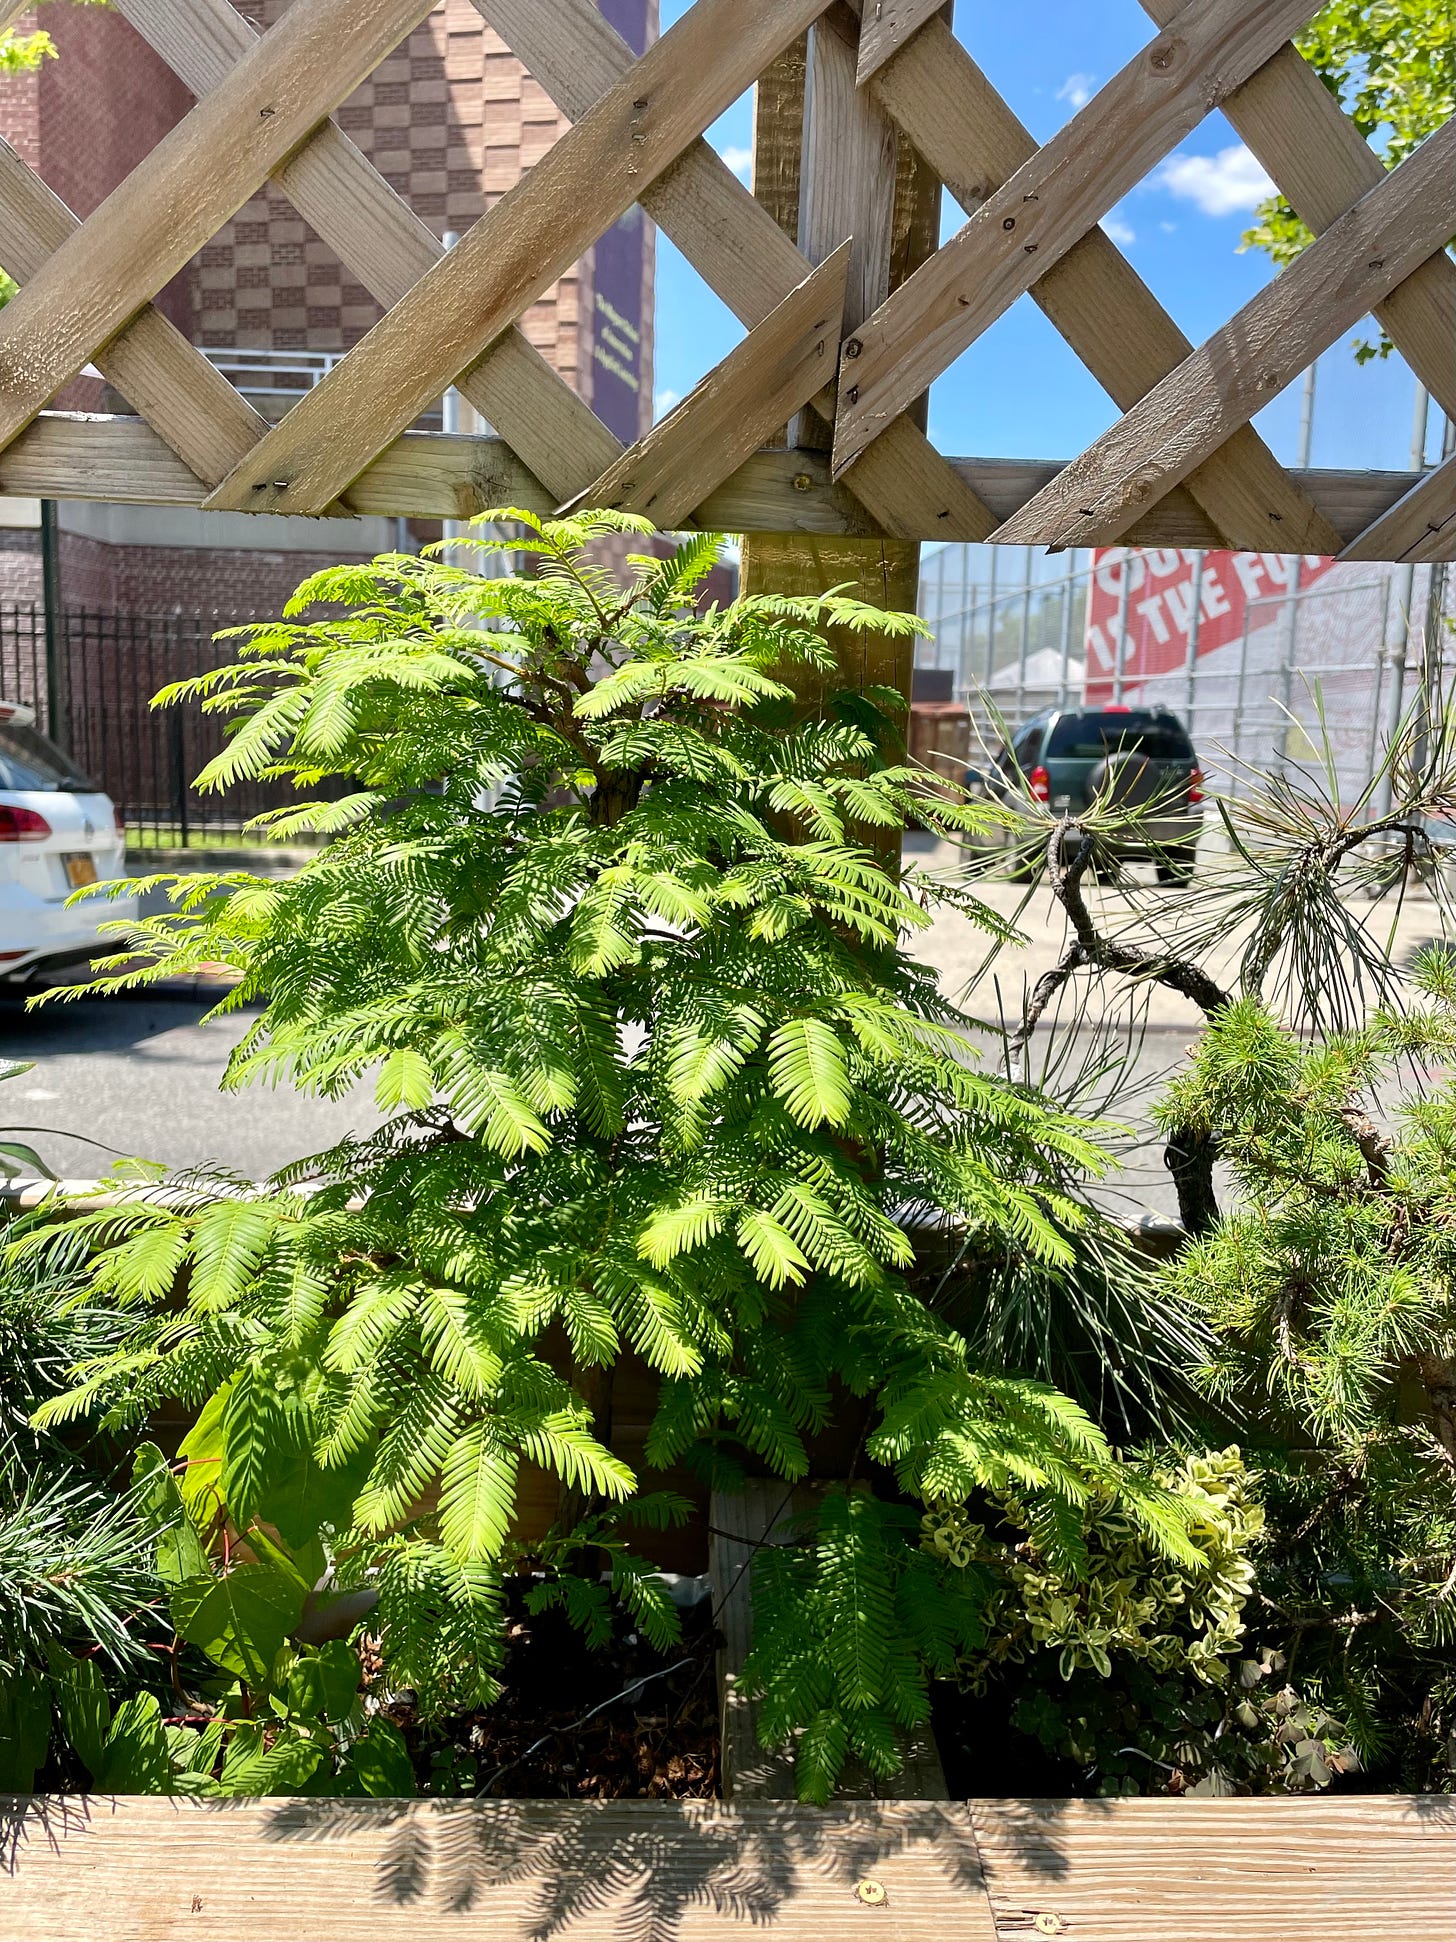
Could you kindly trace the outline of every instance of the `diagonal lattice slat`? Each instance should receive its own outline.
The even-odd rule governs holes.
[[[1309,228],[1320,234],[1384,178],[1385,167],[1320,78],[1293,46],[1285,47],[1223,103],[1223,113]],[[1375,307],[1377,316],[1422,383],[1447,413],[1456,416],[1456,263],[1442,250],[1431,257]],[[1183,0],[1141,0],[1154,22],[1166,26],[1177,18]]]
[[[643,206],[740,322],[752,329],[797,286],[814,267],[702,137],[687,147],[671,169],[641,194]],[[577,120],[632,64],[631,51],[600,14],[594,0],[472,0],[475,5],[567,115]],[[853,491],[880,530],[891,536],[975,542],[987,538],[998,522],[907,417],[891,426],[855,479]],[[816,401],[820,415],[832,424],[835,400],[832,384]]]
[[[1456,560],[1456,457],[1439,465],[1384,515],[1375,520],[1342,551],[1341,558],[1348,560],[1393,560],[1416,563]]]
[[[443,244],[336,124],[327,121],[275,173],[273,181],[326,244],[386,309],[400,300],[445,253]],[[460,389],[485,419],[505,436],[548,490],[567,498],[620,456],[621,444],[516,326],[511,328],[464,379]],[[112,0],[118,9],[199,98],[216,88],[257,41],[257,31],[225,0]],[[217,485],[246,447],[208,481]]]
[[[0,446],[7,444],[142,306],[148,303],[259,187],[318,122],[343,101],[430,9],[431,0],[298,0],[236,66],[221,87],[191,111],[56,252],[0,315]],[[324,511],[334,497],[331,493],[315,510]]]
[[[896,54],[911,43],[919,29],[942,11],[941,0],[866,0],[862,18],[857,75],[858,82],[862,87]]]
[[[1118,538],[1146,502],[1178,482],[1228,435],[1249,419],[1456,231],[1456,122],[1452,119],[1375,187],[1108,433],[1065,469],[998,534],[1007,542],[1050,535],[1054,544],[1102,545]]]
[[[592,506],[630,507],[668,529],[684,525],[727,473],[742,464],[823,387],[825,369],[833,369],[842,333],[852,245],[845,243],[779,306],[698,386],[582,496]]]
[[[853,373],[842,388],[835,438],[835,473],[845,473],[887,421],[930,384],[1226,97],[1318,11],[1318,0],[1205,0],[1185,8],[1174,26],[1157,37],[975,212],[961,231],[896,292],[850,341],[858,344]]]
[[[875,74],[870,88],[969,214],[1015,173],[1036,150],[1036,142],[948,29],[936,19]],[[1029,294],[1121,410],[1130,409],[1194,349],[1105,231],[1095,226],[1034,284]],[[1190,476],[1189,487],[1225,539],[1236,547],[1275,544],[1311,554],[1337,550],[1338,537],[1304,492],[1296,487],[1252,427],[1243,429]]]
[[[601,234],[755,78],[762,67],[821,11],[825,0],[702,0],[637,62],[368,334],[215,492],[209,504],[222,508],[317,513],[494,342],[495,338]]]
[[[101,372],[169,444],[200,481],[214,486],[268,429],[267,423],[161,313],[149,305],[94,359]],[[80,225],[73,213],[21,160],[9,144],[0,139],[0,259],[19,284],[27,284]]]
[[[352,509],[448,516],[502,501],[541,508],[594,494],[677,523],[922,539],[1213,544],[1427,560],[1456,552],[1456,468],[1417,478],[1284,472],[1248,422],[1269,396],[1370,307],[1438,401],[1456,408],[1456,122],[1391,173],[1286,39],[1316,8],[1288,0],[1141,0],[1159,35],[1081,114],[1040,150],[928,0],[700,0],[640,63],[590,0],[472,0],[575,125],[451,256],[329,116],[427,12],[427,0],[298,0],[263,37],[224,0],[115,0],[119,8],[200,97],[198,105],[84,225],[0,145],[0,251],[23,285],[0,321],[0,490],[275,511],[333,511],[342,486]],[[528,304],[635,200],[660,224],[750,333],[681,406],[628,451],[531,347],[517,323]],[[156,291],[270,176],[387,315],[275,430],[149,305]],[[1212,104],[1219,104],[1319,239],[1286,274],[1195,350],[1096,223]],[[1071,466],[942,458],[906,412],[941,366],[1027,290],[1126,415]],[[818,104],[801,157],[800,249],[735,177],[701,135],[708,121],[807,29]],[[895,198],[896,132],[968,210],[966,227],[888,298],[887,218]],[[81,421],[39,411],[92,358],[147,420]],[[505,440],[426,437],[406,429],[455,380]],[[799,450],[752,449],[806,403]]]

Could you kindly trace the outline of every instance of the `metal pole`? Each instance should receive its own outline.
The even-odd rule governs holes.
[[[1066,708],[1069,700],[1069,671],[1072,636],[1072,615],[1075,575],[1075,560],[1077,555],[1073,553],[1073,570],[1069,572],[1063,586],[1063,606],[1061,628],[1060,656],[1059,706]]]
[[[1441,723],[1444,715],[1445,610],[1448,567],[1443,560],[1430,566],[1422,638],[1421,701],[1418,729],[1419,738],[1414,765],[1417,775],[1424,779],[1429,769],[1432,724]],[[1448,416],[1445,421],[1442,442],[1441,459],[1443,463],[1456,454],[1456,421]]]
[[[999,562],[997,549],[993,546],[990,550],[990,568],[988,592],[987,621],[988,634],[986,654],[985,677],[986,685],[989,690],[996,669],[995,654],[997,623],[997,583]]]
[[[1112,701],[1114,706],[1121,705],[1123,698],[1130,588],[1132,551],[1125,548],[1121,567],[1121,581],[1116,623],[1116,639],[1114,646],[1113,692]]]
[[[1302,556],[1286,555],[1285,562],[1287,600],[1280,681],[1281,723],[1279,746],[1281,759],[1288,761],[1288,754],[1293,675],[1297,655],[1300,612],[1298,597],[1302,572]],[[1302,472],[1311,467],[1317,389],[1318,359],[1305,371],[1297,463]]]
[[[1026,675],[1029,641],[1031,602],[1033,586],[1033,549],[1026,546],[1023,600],[1022,605],[1020,651],[1018,670],[1017,699],[1017,719],[1018,727],[1026,712]]]
[[[1194,719],[1204,571],[1206,562],[1206,554],[1200,550],[1196,555],[1193,577],[1191,584],[1187,650],[1185,665],[1185,703],[1186,724],[1191,736]]]
[[[1394,743],[1404,711],[1406,676],[1414,593],[1414,564],[1405,564],[1395,578],[1393,591],[1395,636],[1390,645],[1392,680],[1387,726],[1387,745]],[[1411,471],[1424,471],[1431,397],[1419,381],[1415,388],[1410,455]],[[1393,799],[1393,776],[1388,767],[1380,787],[1375,811],[1377,818],[1389,814]]]
[[[47,732],[51,739],[65,745],[69,736],[70,720],[68,684],[69,670],[66,664],[62,604],[58,517],[56,501],[44,498],[41,502],[41,545],[46,681],[47,690],[46,711]]]

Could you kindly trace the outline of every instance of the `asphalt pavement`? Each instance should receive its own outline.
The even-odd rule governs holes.
[[[59,1176],[92,1179],[110,1163],[106,1148],[178,1169],[214,1163],[256,1180],[378,1120],[367,1085],[340,1102],[307,1097],[284,1086],[222,1094],[219,1085],[229,1052],[247,1027],[243,1015],[205,1020],[219,991],[184,988],[63,1002],[28,1012],[18,998],[0,996],[0,1059],[32,1061],[34,1069],[0,1086],[0,1138],[7,1128],[37,1128],[26,1136]],[[1018,1016],[1025,986],[1056,961],[1067,944],[1066,919],[1047,891],[992,881],[978,893],[1029,937],[1027,947],[1005,954],[968,999],[965,993],[985,954],[985,937],[955,912],[943,912],[913,948],[938,971],[943,991],[983,1021],[976,1048],[985,1069],[997,1069],[1005,1057],[999,1020]],[[1146,1110],[1199,1028],[1199,1015],[1189,1002],[1159,989],[1136,1020],[1132,1040],[1134,1085],[1113,1103],[1113,1113],[1131,1127],[1121,1145],[1128,1170],[1121,1184],[1128,1205],[1171,1214],[1173,1203],[1158,1144],[1148,1135]],[[1403,908],[1392,943],[1400,955],[1430,938],[1438,929],[1435,905],[1417,898]],[[1081,1068],[1095,1069],[1104,1050],[1094,1034],[1061,1034],[1057,1091]],[[951,870],[954,855],[913,837],[906,848],[921,867]],[[1154,893],[1150,905],[1176,933],[1179,892]],[[1116,893],[1093,890],[1105,922],[1115,929],[1121,917]],[[1032,1074],[1040,1077],[1049,1035],[1043,1030],[1032,1052]],[[1093,1081],[1084,1085],[1080,1103],[1094,1110],[1106,1088]],[[1232,938],[1215,969],[1231,971],[1238,941]],[[1371,907],[1369,922],[1384,924],[1381,907]]]
[[[262,1179],[285,1163],[320,1150],[353,1129],[376,1121],[368,1089],[340,1102],[308,1097],[281,1086],[223,1094],[218,1088],[229,1053],[246,1029],[247,1017],[234,1016],[203,1022],[217,995],[135,995],[84,999],[27,1011],[16,998],[0,998],[0,1059],[34,1061],[34,1068],[0,1086],[0,1137],[21,1126],[39,1129],[24,1136],[58,1176],[85,1180],[105,1171],[114,1156],[87,1141],[176,1169],[216,1163],[252,1179]]]

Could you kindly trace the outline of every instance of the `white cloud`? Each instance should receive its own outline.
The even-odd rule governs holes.
[[[735,145],[725,148],[722,152],[722,159],[733,172],[737,176],[746,183],[750,180],[753,161],[753,150],[749,147]]]
[[[1110,215],[1103,220],[1102,228],[1111,240],[1121,248],[1125,249],[1131,247],[1136,241],[1136,231],[1123,219],[1115,215]]]
[[[1070,75],[1056,93],[1056,99],[1067,102],[1075,112],[1080,111],[1092,98],[1097,86],[1097,79],[1094,75],[1078,72]]]
[[[1250,150],[1241,143],[1221,149],[1214,157],[1175,153],[1152,180],[1178,198],[1189,201],[1211,218],[1252,211],[1276,187]]]
[[[654,395],[654,408],[656,419],[665,416],[681,399],[682,394],[670,388],[659,388]]]

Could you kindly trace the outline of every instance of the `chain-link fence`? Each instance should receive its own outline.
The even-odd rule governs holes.
[[[995,736],[997,715],[1013,729],[1049,706],[1165,706],[1188,725],[1207,772],[1235,794],[1247,771],[1334,759],[1340,799],[1354,801],[1377,772],[1392,727],[1420,696],[1437,705],[1456,666],[1456,576],[1431,567],[1356,565],[1264,555],[1117,549],[1050,556],[1032,549],[944,548],[926,555],[920,608],[935,634],[920,650],[921,665],[948,672],[956,698],[969,706],[980,736]]]

